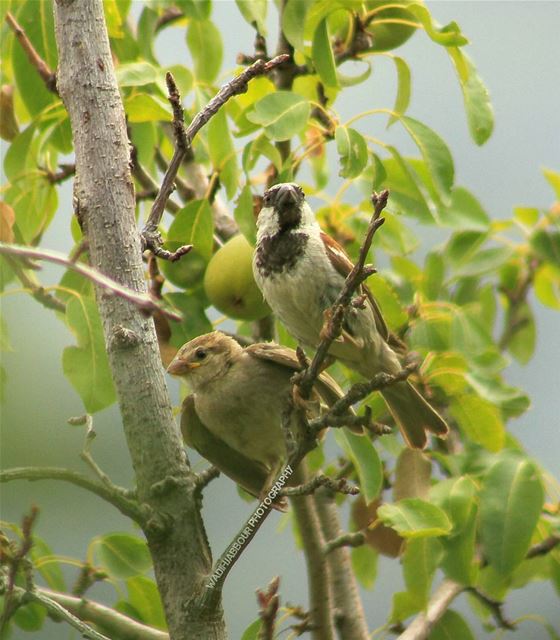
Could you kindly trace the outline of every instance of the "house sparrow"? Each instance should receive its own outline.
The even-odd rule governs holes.
[[[335,301],[353,264],[339,244],[321,230],[300,186],[294,183],[276,184],[265,192],[261,211],[257,220],[257,242],[253,260],[253,268],[255,279],[269,305],[288,330],[299,342],[312,348],[318,347],[326,312]],[[341,335],[332,345],[328,353],[368,379],[381,372],[396,375],[402,368],[394,349],[399,341],[390,333],[372,294],[364,284],[361,291],[366,297],[365,308],[349,307]],[[407,380],[382,389],[382,395],[406,442],[410,447],[422,449],[427,444],[426,429],[443,438],[448,432],[448,426],[442,418]]]
[[[293,387],[291,378],[301,367],[294,350],[271,343],[259,343],[243,348],[232,338],[220,332],[216,331],[198,337],[183,345],[167,369],[168,373],[185,378],[194,392],[185,399],[182,407],[181,428],[185,442],[255,497],[265,495],[287,460],[287,452],[282,423],[282,417]],[[325,404],[331,405],[344,394],[329,374],[321,373],[315,385],[315,392]],[[311,418],[320,412],[320,403],[312,401],[305,406]],[[290,426],[297,440],[298,422],[295,415]]]

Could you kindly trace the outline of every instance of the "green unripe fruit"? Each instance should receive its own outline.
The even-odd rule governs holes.
[[[379,11],[371,23],[367,26],[367,31],[372,34],[373,39],[372,48],[373,51],[387,51],[395,49],[405,43],[412,35],[416,31],[415,27],[403,24],[394,24],[388,23],[376,24],[376,21],[392,19],[396,19],[412,21],[416,21],[415,17],[403,7],[402,9],[395,7]],[[369,10],[376,9],[384,5],[389,4],[387,0],[369,0],[366,5]],[[400,0],[399,4],[408,5],[410,0]]]
[[[266,303],[254,279],[252,269],[252,257],[253,249],[243,235],[237,235],[229,240],[214,254],[207,267],[204,279],[204,286],[208,299],[214,307],[231,318],[250,321],[260,319],[270,314],[271,310]]]

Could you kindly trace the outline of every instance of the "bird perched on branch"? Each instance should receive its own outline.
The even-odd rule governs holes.
[[[263,497],[287,461],[288,455],[282,421],[288,408],[293,386],[290,378],[302,367],[295,352],[288,348],[270,343],[259,343],[243,348],[232,338],[220,332],[216,331],[196,338],[182,346],[167,369],[170,374],[185,378],[194,392],[185,399],[182,407],[181,428],[185,442],[255,497]],[[304,407],[310,418],[320,414],[322,402],[328,407],[344,394],[331,376],[322,372],[315,384],[315,397]],[[297,411],[289,414],[289,428],[297,443],[301,427]],[[301,474],[293,479],[301,483]]]
[[[320,343],[326,312],[336,300],[353,265],[347,255],[334,239],[322,232],[300,186],[294,183],[276,184],[265,192],[261,210],[257,222],[257,243],[253,259],[253,268],[255,279],[266,301],[291,334],[302,344],[314,348]],[[347,310],[341,335],[332,344],[328,353],[368,379],[381,372],[396,374],[403,369],[393,348],[394,342],[375,299],[366,286],[362,285],[359,291],[366,298],[363,307],[351,306]],[[383,397],[407,444],[415,448],[425,448],[427,441],[425,430],[444,437],[449,428],[445,421],[407,380],[382,389]]]

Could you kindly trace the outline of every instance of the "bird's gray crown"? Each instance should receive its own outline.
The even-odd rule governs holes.
[[[300,223],[302,215],[302,205],[305,200],[305,195],[302,188],[297,183],[282,183],[273,186],[264,193],[263,202],[263,207],[272,208],[278,217],[278,222],[281,229],[287,229],[295,227]]]

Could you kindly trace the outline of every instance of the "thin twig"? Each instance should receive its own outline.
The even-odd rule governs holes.
[[[545,555],[554,549],[558,545],[560,544],[560,535],[551,535],[551,536],[540,542],[532,546],[528,551],[526,555],[526,559],[529,559],[537,557],[541,555]]]
[[[32,297],[46,308],[64,313],[66,310],[66,303],[61,300],[52,294],[46,291],[44,287],[37,282],[34,277],[30,276],[25,268],[21,265],[17,259],[11,256],[5,256],[5,260],[25,289],[29,290]]]
[[[115,295],[127,300],[149,315],[159,311],[172,320],[181,321],[181,315],[164,308],[146,294],[142,294],[127,288],[96,270],[82,263],[75,262],[64,255],[54,251],[4,243],[0,243],[0,253],[20,257],[46,261],[61,265],[78,273]]]
[[[218,111],[230,98],[247,90],[248,82],[255,77],[267,73],[287,60],[287,56],[278,56],[267,63],[261,60],[257,61],[223,86],[212,100],[200,111],[196,114],[185,132],[182,120],[182,108],[179,94],[171,74],[167,74],[166,78],[170,89],[170,101],[173,107],[174,115],[173,123],[176,140],[176,148],[167,170],[145,226],[142,233],[144,246],[159,255],[158,250],[161,250],[162,240],[158,228],[168,199],[174,188],[175,178],[181,163],[194,138],[198,132]]]
[[[312,494],[320,487],[325,487],[336,493],[348,495],[356,495],[360,493],[359,487],[348,484],[345,478],[335,480],[320,473],[309,481],[301,485],[285,488],[281,491],[280,495],[291,497],[296,496],[308,495]]]
[[[379,194],[373,193],[372,200],[374,211],[364,241],[361,246],[357,262],[347,277],[341,290],[336,300],[327,313],[327,317],[321,332],[321,339],[313,359],[308,369],[298,376],[297,384],[301,396],[305,399],[309,398],[314,384],[321,371],[332,343],[340,336],[346,312],[352,301],[355,292],[366,279],[375,272],[375,268],[366,266],[366,260],[374,236],[379,227],[384,223],[384,218],[380,217],[383,210],[386,206],[389,194],[389,190],[385,190]]]
[[[56,172],[46,169],[44,169],[47,180],[52,184],[58,184],[75,175],[75,164],[65,164],[63,163],[59,165],[60,170]]]
[[[479,590],[473,587],[468,587],[464,590],[472,594],[483,604],[489,609],[498,628],[509,630],[516,630],[516,625],[504,617],[503,610],[502,611],[504,603],[490,598]]]
[[[141,525],[145,521],[145,516],[143,511],[135,500],[125,497],[126,489],[119,487],[117,492],[107,486],[89,478],[81,473],[62,468],[52,467],[18,467],[0,471],[0,483],[21,480],[33,481],[42,480],[58,480],[68,482],[90,491],[114,506],[125,515]]]
[[[366,540],[365,532],[358,531],[360,532],[350,532],[343,534],[336,538],[325,543],[323,547],[323,553],[328,554],[337,549],[344,547],[357,547],[363,545]]]
[[[257,589],[256,593],[259,606],[259,616],[262,622],[261,630],[259,631],[258,640],[273,640],[277,614],[279,609],[280,601],[278,591],[280,579],[277,575],[264,590]]]
[[[31,64],[37,71],[44,82],[48,90],[58,95],[56,84],[56,75],[41,57],[36,50],[23,29],[15,19],[11,12],[7,12],[5,19],[8,24],[13,31],[20,44],[24,50]]]
[[[195,482],[197,490],[201,491],[212,481],[217,478],[220,474],[220,470],[214,466],[210,466],[197,474]]]

